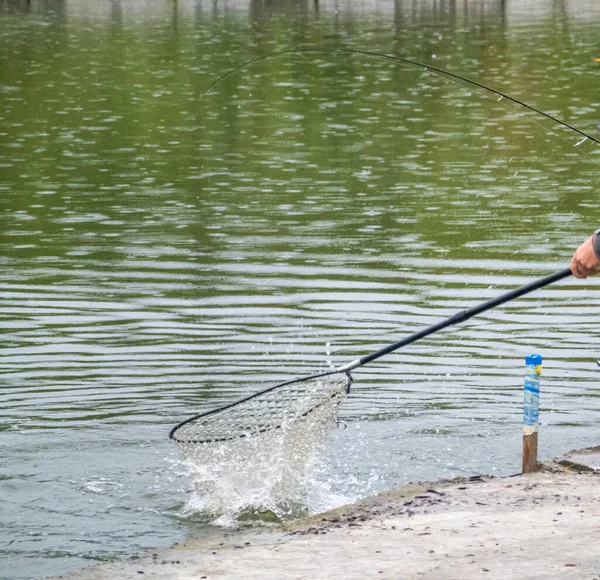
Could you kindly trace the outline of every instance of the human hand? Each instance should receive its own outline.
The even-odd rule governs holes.
[[[570,264],[570,268],[574,276],[578,278],[586,278],[594,274],[600,273],[600,260],[593,251],[593,243],[594,235],[592,235],[578,247],[573,256]]]

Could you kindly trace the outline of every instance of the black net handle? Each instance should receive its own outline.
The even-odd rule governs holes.
[[[347,372],[364,365],[400,348],[441,330],[447,327],[463,322],[476,315],[512,300],[557,281],[572,275],[570,268],[566,268],[552,274],[478,305],[466,310],[457,313],[451,317],[381,349],[368,355],[366,355],[338,369],[341,372]]]
[[[362,366],[387,354],[447,327],[464,321],[476,315],[567,277],[573,273],[567,268],[557,272],[471,308],[460,312],[445,320],[422,330],[402,340],[389,345],[373,353],[364,356],[344,366],[318,374],[287,381],[260,391],[233,403],[198,414],[176,425],[169,433],[169,438],[186,443],[185,439],[180,440],[177,435],[180,428],[200,418],[225,411],[230,408],[268,392],[289,385],[341,373],[345,373],[347,377],[346,392],[348,394],[352,378],[349,371]]]

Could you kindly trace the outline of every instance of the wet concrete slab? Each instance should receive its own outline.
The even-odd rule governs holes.
[[[142,577],[157,580],[282,580],[304,580],[308,578],[323,580],[360,580],[374,578],[439,580],[444,579],[478,580],[485,578],[512,580],[519,578],[537,580],[582,578],[600,580],[600,552],[593,547],[600,517],[599,473],[591,469],[581,471],[552,462],[541,465],[539,473],[507,478],[475,477],[410,485],[287,525],[224,535],[133,555],[128,558],[101,564],[61,577],[65,580],[131,580]],[[599,447],[572,452],[576,458],[595,464]]]

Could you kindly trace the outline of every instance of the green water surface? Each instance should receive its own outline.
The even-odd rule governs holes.
[[[147,547],[168,544],[211,529],[182,509],[191,492],[167,433],[180,419],[283,380],[345,363],[487,299],[566,266],[576,246],[598,226],[598,145],[577,133],[494,94],[423,68],[384,58],[330,49],[377,51],[458,73],[526,102],[597,138],[600,113],[598,30],[600,7],[595,1],[322,1],[33,0],[0,2],[0,495],[0,578],[42,578]],[[392,354],[354,373],[355,385],[340,414],[349,428],[333,431],[308,501],[315,511],[410,481],[479,473],[519,472],[524,357],[534,351],[543,354],[541,458],[599,443],[599,281],[568,279]]]

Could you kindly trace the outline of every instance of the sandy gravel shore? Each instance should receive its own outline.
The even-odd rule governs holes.
[[[355,579],[373,578],[457,580],[482,579],[600,579],[600,474],[568,472],[557,466],[541,473],[505,479],[475,478],[430,484],[414,484],[298,522],[290,527],[231,534],[132,556],[125,560],[90,567],[62,578],[70,580],[157,579],[165,580],[268,579]]]

